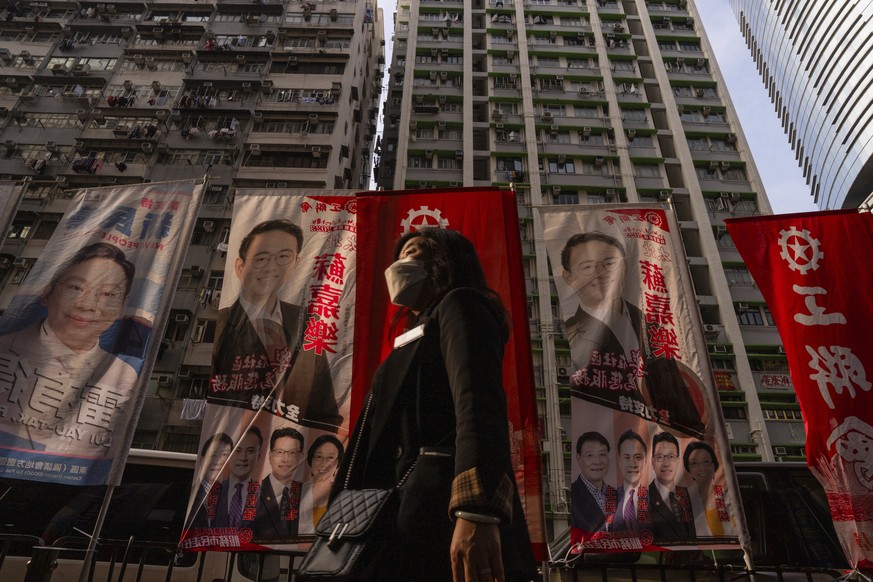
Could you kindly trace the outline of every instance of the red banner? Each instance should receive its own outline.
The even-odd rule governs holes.
[[[392,253],[394,243],[404,232],[424,226],[437,226],[458,231],[471,240],[478,252],[490,287],[498,293],[510,313],[513,331],[504,356],[504,385],[506,390],[514,469],[537,559],[545,559],[545,539],[542,510],[538,420],[534,395],[526,293],[523,275],[516,203],[513,192],[487,188],[467,188],[441,191],[432,190],[365,194],[358,197],[358,263],[356,305],[367,305],[366,310],[358,310],[355,322],[355,341],[351,422],[353,426],[375,370],[394,345],[388,324],[393,314],[382,273],[393,260]]]
[[[873,343],[869,339],[869,327],[873,317],[873,304],[858,292],[873,287],[873,273],[857,260],[873,251],[873,220],[869,214],[852,210],[726,220],[728,230],[767,302],[783,340],[791,374],[805,423],[807,461],[827,492],[836,529],[850,563],[864,568],[873,565],[873,413],[873,392],[864,367],[873,363]]]

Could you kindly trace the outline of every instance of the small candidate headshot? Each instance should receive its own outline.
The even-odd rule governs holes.
[[[688,444],[683,455],[683,466],[692,479],[701,486],[708,486],[713,480],[715,473],[718,469],[719,465],[715,452],[711,446],[707,443],[702,441],[695,441]]]
[[[577,439],[576,448],[576,457],[582,476],[591,483],[598,486],[603,482],[609,469],[609,458],[610,446],[608,440],[600,433],[592,431],[584,433]]]
[[[233,442],[229,435],[222,432],[214,435],[207,439],[201,448],[200,455],[201,471],[203,475],[202,481],[210,484],[215,481],[217,481],[230,457],[233,446]]]
[[[677,474],[678,463],[680,447],[678,441],[675,436],[668,432],[661,432],[654,436],[652,442],[652,453],[653,467],[655,474],[655,479],[660,483],[666,487],[672,487]]]
[[[259,459],[263,443],[263,437],[260,431],[257,427],[251,426],[239,441],[233,454],[233,459],[230,466],[230,473],[236,480],[242,482],[248,480],[251,476]]]
[[[304,437],[298,430],[289,427],[273,430],[270,441],[270,456],[271,476],[278,482],[287,484],[291,481],[295,471],[302,461],[304,448]]]
[[[627,430],[620,435],[618,442],[617,450],[619,469],[622,479],[622,484],[626,484],[632,487],[638,486],[641,480],[643,471],[645,470],[647,459],[647,447],[641,436],[636,432],[632,430]]]
[[[565,283],[575,292],[582,304],[589,308],[595,309],[609,307],[618,308],[625,274],[626,254],[624,247],[617,239],[600,232],[588,232],[574,235],[568,239],[561,253],[562,277]]]
[[[42,299],[47,308],[46,323],[59,340],[74,352],[90,351],[98,343],[100,335],[110,327],[121,314],[133,282],[135,267],[121,250],[107,243],[94,243],[80,249],[70,260],[57,270],[54,276],[43,292]]]
[[[291,278],[299,263],[299,256],[303,243],[303,233],[301,228],[288,220],[278,219],[263,222],[254,227],[243,239],[240,245],[239,254],[235,262],[235,272],[240,282],[240,294],[245,300],[266,310],[273,309],[279,292]]]

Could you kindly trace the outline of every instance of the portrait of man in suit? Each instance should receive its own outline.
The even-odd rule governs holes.
[[[290,539],[297,536],[299,525],[299,512],[302,483],[293,479],[294,474],[304,457],[304,437],[298,430],[288,427],[274,430],[270,438],[269,463],[272,471],[261,481],[260,494],[254,521],[251,526],[254,541],[269,541]]]
[[[609,469],[610,446],[608,440],[600,433],[592,431],[581,434],[576,443],[576,459],[580,469],[580,474],[571,485],[571,527],[579,530],[574,537],[581,535],[583,541],[590,538],[593,534],[600,530],[608,529],[614,519],[616,503],[616,489],[606,484],[605,478]]]
[[[251,494],[256,500],[260,483],[252,477],[263,446],[263,436],[257,427],[251,426],[237,444],[229,460],[229,476],[221,485],[221,494],[216,513],[216,527],[224,527],[239,528],[243,525],[247,500]],[[251,515],[248,518],[249,522],[255,516]]]
[[[694,525],[689,494],[687,487],[675,485],[680,456],[680,448],[677,438],[668,432],[662,432],[655,435],[652,440],[652,465],[655,476],[648,488],[649,514],[654,543],[686,542],[695,540]]]
[[[275,386],[274,397],[282,402],[286,418],[302,425],[335,432],[342,423],[326,356],[298,347],[301,330],[301,307],[278,298],[299,265],[303,239],[302,228],[287,220],[277,219],[259,223],[242,239],[233,270],[240,283],[240,295],[232,305],[219,311],[216,347],[213,356],[214,375],[209,401],[250,408],[254,397],[268,396]]]
[[[567,286],[574,291],[579,301],[579,306],[573,316],[566,320],[565,329],[570,346],[572,363],[576,369],[587,368],[594,352],[614,354],[634,361],[640,357],[640,310],[622,298],[626,267],[626,251],[622,243],[613,237],[600,232],[588,232],[573,235],[567,241],[561,253],[562,277]]]
[[[621,383],[622,391],[614,390],[591,381],[582,383],[588,399],[617,410],[625,410],[619,400],[620,395],[648,405],[654,409],[666,411],[662,423],[691,436],[701,436],[705,427],[701,411],[694,406],[695,382],[683,375],[675,358],[654,357],[648,343],[647,324],[650,332],[659,325],[657,317],[645,318],[639,308],[623,297],[629,267],[626,248],[620,240],[601,232],[593,231],[572,235],[561,250],[562,279],[574,292],[579,304],[574,314],[564,322],[574,370],[584,370],[588,378],[608,377],[612,383]]]
[[[202,475],[199,485],[194,493],[194,497],[189,514],[188,528],[199,528],[216,527],[217,508],[222,489],[222,483],[219,479],[233,448],[233,440],[226,434],[222,432],[209,437],[201,447],[199,458],[199,471]]]
[[[647,447],[642,437],[636,432],[629,429],[621,434],[618,441],[617,449],[618,465],[621,482],[617,490],[617,511],[613,530],[630,531],[638,531],[645,526],[647,507],[647,491],[645,486],[640,484],[647,461]]]

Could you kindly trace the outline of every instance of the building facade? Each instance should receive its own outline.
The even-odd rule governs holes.
[[[723,218],[772,212],[694,5],[684,0],[483,0],[470,1],[399,0],[395,22],[394,50],[389,71],[385,126],[377,174],[378,184],[386,189],[492,185],[516,188],[528,291],[537,396],[545,428],[544,449],[546,509],[557,525],[566,518],[573,457],[569,435],[569,347],[561,332],[556,289],[551,283],[541,223],[530,208],[541,205],[663,201],[673,206],[679,222],[735,459],[744,460],[803,460],[803,427],[780,340],[766,306],[724,227]]]
[[[873,63],[873,23],[873,2],[853,0],[838,3],[818,2],[810,0],[731,0],[740,28],[811,190],[814,200],[821,209],[855,208],[861,205],[873,191],[873,82],[868,72]]]
[[[295,2],[224,0],[213,3],[163,2],[38,2],[10,4],[0,22],[0,131],[0,179],[27,182],[27,192],[0,252],[0,308],[8,305],[56,227],[76,188],[208,177],[208,187],[194,231],[133,446],[195,453],[199,437],[198,402],[206,396],[234,195],[236,188],[363,190],[369,186],[384,63],[384,26],[376,2],[356,1]]]

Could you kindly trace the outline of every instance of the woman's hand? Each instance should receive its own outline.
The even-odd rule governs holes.
[[[497,525],[475,523],[459,517],[456,521],[450,550],[451,556],[454,582],[504,582],[504,578],[499,529]]]

